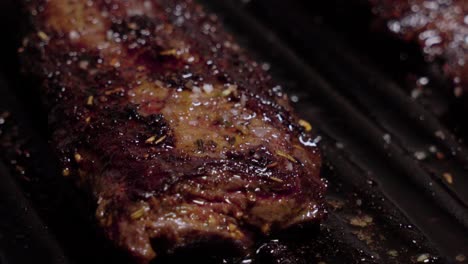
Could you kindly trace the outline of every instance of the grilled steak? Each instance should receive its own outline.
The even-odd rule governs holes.
[[[74,179],[80,187],[89,192],[96,203],[96,219],[109,238],[143,264],[161,254],[166,254],[183,247],[220,241],[241,252],[248,250],[258,236],[303,223],[315,223],[324,216],[323,197],[325,185],[319,176],[321,158],[314,139],[308,132],[311,126],[294,114],[287,96],[258,63],[252,60],[222,27],[216,16],[208,13],[191,0],[93,0],[31,0],[25,2],[31,21],[31,28],[19,50],[25,71],[41,80],[45,104],[49,112],[50,141],[61,160],[63,176]]]
[[[464,0],[396,0],[370,0],[374,8],[375,13],[380,17],[387,21],[388,28],[397,35],[406,40],[418,43],[429,61],[433,61],[441,58],[443,62],[443,69],[447,76],[452,79],[455,85],[455,93],[458,97],[464,92],[468,92],[468,1]]]

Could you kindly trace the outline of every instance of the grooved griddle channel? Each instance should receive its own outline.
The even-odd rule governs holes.
[[[440,172],[426,172],[433,166],[443,165],[441,172],[447,172],[445,168],[456,168],[459,172],[452,172],[453,182],[458,184],[466,172],[462,155],[450,156],[450,148],[464,147],[456,141],[461,136],[448,136],[456,130],[439,115],[433,113],[431,106],[448,104],[448,100],[430,101],[425,105],[409,100],[391,69],[381,70],[373,65],[380,57],[368,57],[346,41],[346,36],[334,27],[318,26],[318,31],[310,19],[312,11],[300,6],[289,5],[286,9],[282,1],[254,1],[246,6],[227,1],[204,3],[225,18],[227,24],[249,48],[263,60],[270,63],[263,66],[271,69],[272,75],[282,81],[285,87],[300,98],[296,106],[300,113],[310,119],[323,138],[321,143],[327,162],[323,175],[330,180],[328,200],[331,213],[319,230],[300,231],[277,235],[269,241],[259,242],[257,253],[249,258],[255,263],[317,263],[321,261],[328,263],[409,263],[414,262],[459,263],[468,250],[467,234],[463,216],[467,213],[463,203],[462,185],[449,185]],[[49,247],[43,250],[66,255],[68,261],[74,263],[105,262],[128,263],[96,233],[86,205],[76,201],[84,200],[80,193],[53,173],[55,169],[44,138],[45,130],[37,120],[41,116],[30,104],[37,99],[27,95],[28,88],[14,77],[14,62],[8,61],[8,84],[2,86],[1,110],[5,122],[1,126],[0,142],[14,142],[13,146],[2,145],[2,159],[9,171],[1,176],[17,179],[22,193],[30,198],[32,206],[48,229],[49,236],[58,242],[61,248]],[[1,250],[0,262],[15,263],[19,255],[42,247],[33,239],[22,252]],[[21,240],[21,233],[33,234],[25,228],[20,232],[10,230],[2,233],[5,241]],[[443,162],[436,160],[428,149],[432,144],[447,157]],[[426,113],[424,120],[434,120],[430,123],[419,121],[415,111]],[[434,138],[434,129],[447,135],[445,140]],[[184,260],[179,258],[160,261],[170,263]],[[420,160],[419,152],[424,152],[427,158]],[[58,260],[44,259],[45,262],[62,263]],[[431,189],[430,184],[438,186],[437,190]],[[391,89],[398,91],[397,98]],[[7,50],[11,51],[13,46],[8,45]],[[37,255],[37,259],[48,257]]]

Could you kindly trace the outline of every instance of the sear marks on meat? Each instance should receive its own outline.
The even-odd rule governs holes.
[[[42,81],[42,88],[49,115],[50,141],[60,157],[63,168],[62,176],[74,179],[81,188],[88,191],[96,202],[96,218],[108,237],[120,248],[129,252],[138,262],[147,263],[159,254],[169,254],[180,248],[218,241],[228,244],[238,252],[247,252],[257,237],[298,224],[318,222],[324,216],[323,195],[326,186],[319,176],[321,160],[314,138],[308,134],[311,125],[295,116],[287,96],[265,71],[242,50],[222,27],[216,16],[205,12],[199,5],[190,0],[125,0],[29,0],[25,4],[30,16],[32,30],[26,36],[20,49],[25,71]]]
[[[468,92],[468,1],[463,0],[370,0],[374,8],[374,12],[387,21],[388,28],[394,33],[406,40],[416,42],[420,45],[427,59],[431,61],[441,58],[444,62],[443,67],[444,72],[452,79],[455,85],[455,95],[459,96],[464,92]]]

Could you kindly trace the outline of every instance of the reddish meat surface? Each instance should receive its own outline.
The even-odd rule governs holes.
[[[458,97],[464,92],[468,92],[468,1],[464,0],[370,0],[374,8],[375,13],[387,21],[388,28],[394,33],[406,40],[418,43],[429,61],[433,61],[437,59],[442,59],[443,63],[443,70],[455,85],[455,93]]]
[[[25,0],[31,23],[31,31],[26,36],[20,49],[25,71],[39,78],[49,114],[50,140],[63,164],[63,176],[74,179],[81,188],[88,191],[96,202],[96,218],[108,237],[119,247],[133,255],[138,262],[146,263],[160,254],[170,253],[179,248],[206,242],[222,241],[243,252],[249,249],[257,237],[302,223],[315,223],[324,216],[323,197],[325,185],[319,176],[321,158],[314,139],[307,132],[311,127],[293,112],[287,96],[262,68],[246,54],[223,28],[215,15],[207,13],[191,0],[93,0]]]

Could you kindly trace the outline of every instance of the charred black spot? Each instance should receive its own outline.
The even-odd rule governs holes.
[[[222,74],[218,74],[217,76],[217,80],[221,83],[229,83],[231,80],[230,76],[228,74],[224,73]]]
[[[150,48],[145,49],[145,51],[141,52],[136,61],[138,65],[143,65],[151,71],[151,74],[157,78],[161,78],[162,75],[165,82],[172,82],[175,84],[181,85],[183,83],[183,79],[181,76],[184,74],[179,70],[183,68],[184,62],[175,56],[171,55],[165,55],[163,47],[154,45]]]
[[[225,136],[226,141],[231,145],[234,145],[236,142],[236,137],[234,136]]]
[[[257,166],[261,167],[265,167],[269,164],[273,162],[274,158],[272,154],[266,147],[262,146],[261,146],[256,149],[251,149],[249,152],[249,159],[251,163]]]
[[[264,146],[259,146],[248,150],[244,152],[231,152],[227,153],[227,157],[231,160],[238,161],[242,160],[242,163],[248,163],[248,164],[253,166],[262,168],[273,162],[275,159],[271,152]]]
[[[170,126],[169,125],[167,121],[162,114],[156,114],[145,117],[142,123],[146,126],[147,130],[151,132],[155,135],[159,137],[168,136],[170,136],[171,132]]]
[[[204,142],[202,139],[197,139],[194,143],[197,149],[197,151],[203,153],[205,151],[205,147]]]
[[[131,120],[131,119],[140,120],[143,118],[138,112],[137,106],[132,104],[130,104],[126,106],[125,105],[124,112],[128,115],[128,119]]]

